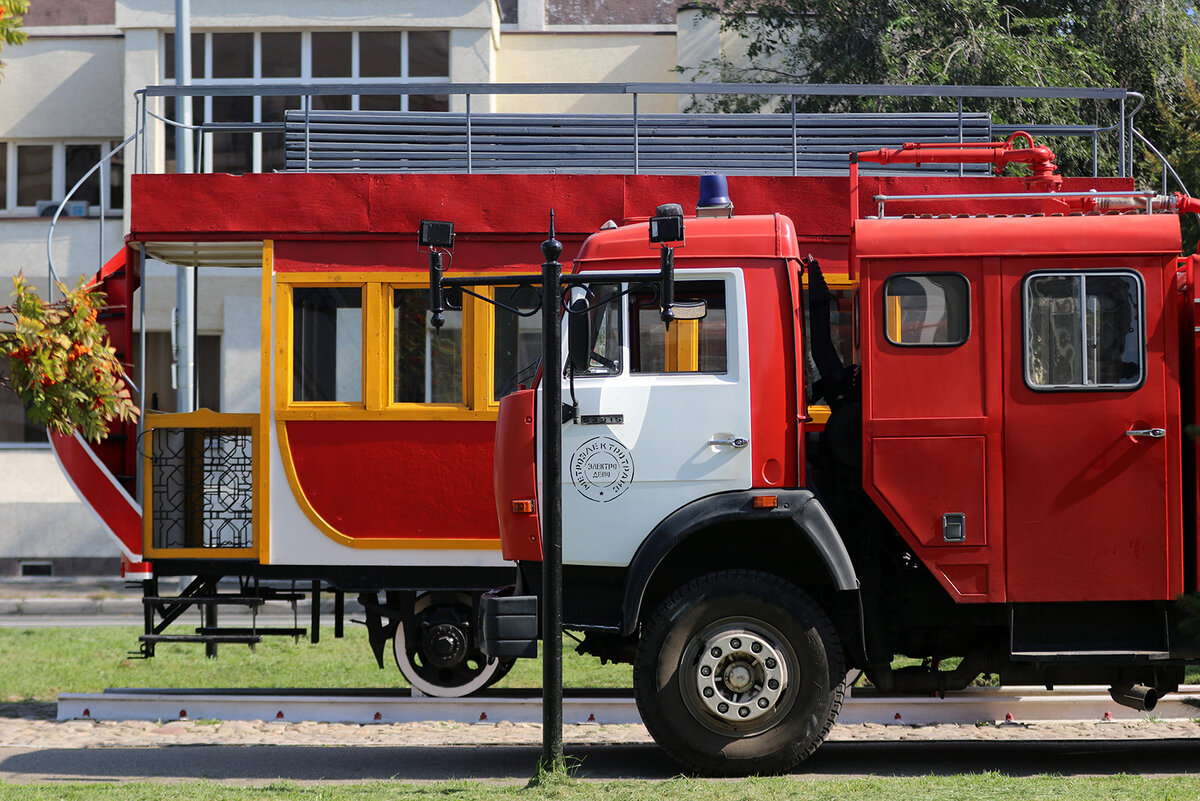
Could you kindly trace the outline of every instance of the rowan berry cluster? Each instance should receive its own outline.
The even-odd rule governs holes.
[[[113,421],[135,421],[138,411],[125,380],[124,368],[110,344],[99,316],[105,296],[82,278],[73,290],[59,283],[62,299],[49,304],[41,300],[22,274],[14,278],[13,304],[0,309],[0,352],[8,357],[8,375],[0,380],[0,385],[14,390],[27,407],[31,419],[62,435],[77,430],[91,442],[104,439]]]

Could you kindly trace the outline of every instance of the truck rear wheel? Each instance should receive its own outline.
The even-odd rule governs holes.
[[[666,599],[645,623],[635,659],[634,684],[639,710],[651,735],[682,767],[697,774],[724,776],[778,773],[788,770],[810,755],[824,740],[837,717],[844,694],[844,660],[839,639],[827,615],[810,596],[784,579],[758,571],[731,569],[697,578]]]

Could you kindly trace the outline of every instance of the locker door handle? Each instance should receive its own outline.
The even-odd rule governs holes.
[[[1166,437],[1166,429],[1162,428],[1151,428],[1147,429],[1138,429],[1125,431],[1125,435],[1131,437],[1139,437],[1162,438]]]

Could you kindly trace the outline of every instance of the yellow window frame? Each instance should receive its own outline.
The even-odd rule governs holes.
[[[278,420],[495,420],[499,404],[492,397],[494,338],[494,308],[485,300],[463,293],[462,403],[394,403],[395,358],[393,321],[395,289],[428,289],[428,279],[424,273],[368,272],[318,272],[310,273],[276,273],[275,314],[275,415]],[[293,398],[293,289],[299,287],[363,288],[362,402],[302,402]],[[475,291],[487,298],[493,296],[490,286]]]
[[[372,320],[379,303],[373,301],[373,294],[378,294],[378,283],[374,284],[375,293],[366,274],[342,273],[336,275],[323,273],[282,273],[276,275],[275,332],[275,406],[277,419],[338,419],[368,410],[370,406],[368,400],[375,390],[370,383],[371,370],[366,369],[367,363],[377,356],[370,352],[378,339],[371,336],[372,328],[379,323]],[[293,395],[294,373],[293,332],[294,328],[293,293],[294,288],[321,288],[358,288],[362,290],[362,361],[360,368],[362,379],[362,400],[355,402],[325,401],[296,401]]]

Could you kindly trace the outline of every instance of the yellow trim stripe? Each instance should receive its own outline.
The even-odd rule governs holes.
[[[260,352],[261,356],[259,425],[256,439],[260,445],[256,462],[258,499],[256,520],[258,527],[256,539],[259,561],[263,564],[270,564],[270,541],[271,537],[270,512],[270,480],[271,384],[273,373],[271,368],[272,354],[272,308],[274,280],[274,240],[265,240],[263,244],[261,290]]]

